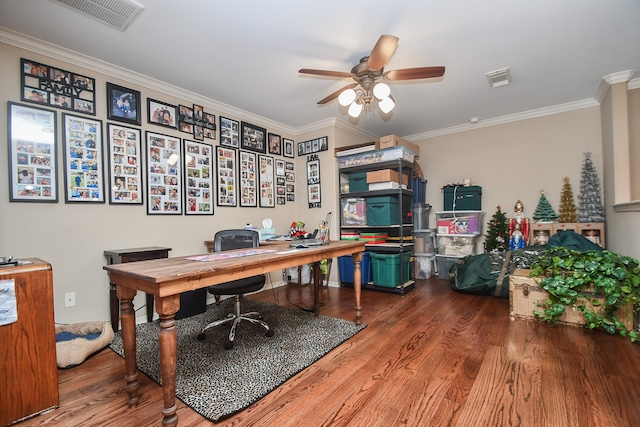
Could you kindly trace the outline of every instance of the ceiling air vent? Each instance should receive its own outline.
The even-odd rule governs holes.
[[[490,85],[493,88],[502,86],[507,85],[511,82],[511,77],[510,70],[507,66],[507,68],[497,70],[486,73],[487,78]]]
[[[84,15],[118,30],[124,32],[127,28],[145,7],[129,0],[50,0]]]

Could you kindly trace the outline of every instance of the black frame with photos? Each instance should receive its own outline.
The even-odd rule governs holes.
[[[275,207],[276,193],[276,187],[275,183],[276,182],[274,157],[263,155],[258,155],[259,177],[259,195],[258,193],[260,207]]]
[[[229,147],[219,146],[215,146],[216,154],[216,202],[217,206],[222,206],[233,207],[237,206],[238,182],[236,174],[237,170],[238,150]]]
[[[65,203],[105,203],[105,194],[102,127],[102,120],[62,113],[63,131],[63,146],[65,174]]]
[[[240,148],[240,124],[238,121],[221,116],[219,116],[220,138],[220,145],[227,146],[235,148]]]
[[[9,181],[10,185],[9,198],[10,202],[45,202],[58,203],[57,130],[57,116],[56,111],[16,103],[8,101],[8,115]],[[22,183],[20,178],[25,175],[27,179]]]
[[[95,87],[95,79],[88,76],[74,73],[60,68],[21,58],[21,100],[27,102],[40,104],[84,114],[96,116],[95,105],[96,100]]]
[[[183,140],[183,146],[184,152],[183,156],[184,162],[183,168],[184,172],[185,192],[185,215],[214,215],[213,198],[214,191],[213,186],[213,159],[212,146],[201,142],[187,140]]]
[[[142,179],[143,159],[141,130],[113,123],[107,123],[108,143],[109,204],[139,205],[143,204],[144,187]]]
[[[293,158],[295,157],[295,144],[293,140],[285,138],[282,139],[283,152],[284,153],[282,153],[284,157]]]
[[[178,107],[174,105],[153,99],[147,97],[147,110],[148,108],[147,122],[151,124],[155,124],[161,126],[177,129],[179,116],[178,115]],[[165,111],[165,110],[169,112],[171,120],[168,124],[163,120],[161,121],[157,118],[158,116],[157,112],[160,111]]]
[[[281,136],[273,133],[268,132],[268,150],[269,154],[280,155],[282,154],[282,140]]]
[[[182,182],[183,175],[181,169],[183,164],[182,155],[182,138],[157,133],[150,131],[146,131],[146,143],[145,152],[147,161],[146,166],[146,172],[147,215],[163,214],[170,215],[181,215],[183,211]]]
[[[140,126],[141,124],[141,93],[138,91],[107,82],[107,117],[109,120],[113,120]],[[129,104],[128,108],[123,108],[121,112],[118,105],[119,98],[123,102],[128,100]]]
[[[266,153],[267,137],[267,132],[265,128],[254,125],[244,121],[241,121],[241,148],[244,149],[264,154]]]

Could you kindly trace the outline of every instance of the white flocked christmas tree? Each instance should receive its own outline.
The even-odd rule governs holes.
[[[604,222],[605,218],[605,214],[600,193],[600,182],[591,159],[591,153],[586,151],[582,169],[582,173],[580,183],[580,192],[578,196],[579,205],[578,206],[578,222],[582,223],[593,222]]]

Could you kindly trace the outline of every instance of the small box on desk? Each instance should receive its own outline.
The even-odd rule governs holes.
[[[443,188],[444,198],[444,211],[470,210],[481,210],[481,202],[482,188],[479,186],[452,186]]]
[[[509,291],[510,317],[513,319],[535,319],[534,311],[543,311],[544,309],[540,304],[549,297],[549,293],[540,286],[541,277],[530,277],[530,270],[526,269],[517,269],[509,276]],[[569,307],[565,307],[565,311],[559,318],[558,323],[576,326],[584,326],[587,322],[582,311]],[[633,310],[633,306],[628,305],[621,308],[616,314],[619,320],[630,330],[634,329]],[[596,312],[603,307],[603,304],[595,305],[590,301],[578,298],[577,305],[583,304],[591,310]],[[602,297],[595,294],[590,294],[592,299],[602,301]]]

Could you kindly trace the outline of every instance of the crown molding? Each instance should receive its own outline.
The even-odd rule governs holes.
[[[469,123],[427,132],[403,137],[412,142],[431,138],[441,136],[487,127],[504,124],[566,112],[597,106],[600,104],[593,98],[583,100],[524,112],[480,121],[476,123]]]
[[[337,128],[358,136],[369,139],[375,139],[379,138],[375,135],[365,131],[339,118],[334,117],[296,128],[295,135],[300,135],[306,133],[329,128]]]
[[[240,118],[285,134],[295,135],[297,132],[295,128],[283,124],[195,93],[153,78],[77,52],[1,27],[0,28],[0,42],[55,59],[140,86],[145,88],[163,93],[183,100],[187,103],[192,103],[215,110],[221,114],[230,117]]]

